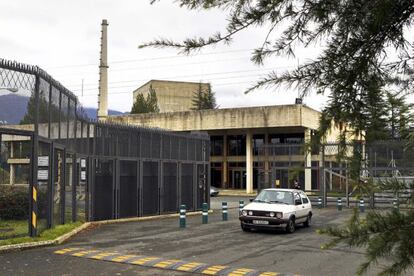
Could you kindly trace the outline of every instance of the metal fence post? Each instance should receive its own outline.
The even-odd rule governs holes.
[[[228,207],[227,202],[222,202],[222,219],[223,221],[227,221],[228,219]]]
[[[180,209],[179,224],[180,228],[185,228],[186,226],[186,205],[182,204],[181,206],[180,204]]]
[[[203,224],[207,224],[208,222],[208,203],[203,203],[202,208],[202,222]]]

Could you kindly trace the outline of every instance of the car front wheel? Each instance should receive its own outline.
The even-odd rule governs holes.
[[[289,220],[286,227],[286,232],[289,233],[294,233],[295,231],[295,223],[293,218],[289,219]]]
[[[245,232],[249,232],[250,230],[250,228],[245,226],[242,224],[241,225],[241,229]]]

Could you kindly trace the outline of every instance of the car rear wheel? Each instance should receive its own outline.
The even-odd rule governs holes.
[[[308,216],[306,220],[303,224],[305,227],[310,227],[312,215],[310,214],[308,214]]]
[[[290,218],[287,224],[286,228],[286,232],[289,233],[294,233],[295,231],[295,222],[293,218]]]

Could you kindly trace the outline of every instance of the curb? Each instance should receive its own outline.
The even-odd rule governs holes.
[[[0,254],[15,251],[38,248],[53,245],[58,245],[63,243],[74,236],[83,231],[91,226],[97,225],[101,225],[123,223],[141,221],[148,221],[152,220],[179,217],[179,213],[173,213],[175,214],[160,215],[156,216],[142,217],[138,217],[122,219],[117,219],[107,220],[101,221],[87,222],[67,233],[63,235],[52,240],[46,241],[32,242],[17,244],[8,245],[0,246]],[[187,216],[201,215],[203,213],[200,211],[193,212],[187,213]],[[213,213],[213,210],[209,210],[209,213]]]

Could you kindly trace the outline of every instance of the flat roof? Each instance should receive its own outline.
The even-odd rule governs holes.
[[[232,129],[287,127],[301,127],[313,129],[317,129],[319,125],[320,112],[304,105],[296,104],[291,105],[278,105],[270,106],[248,107],[229,108],[204,110],[184,111],[159,113],[129,114],[113,116],[107,117],[111,121],[151,127],[156,127],[178,131],[190,131],[195,130],[204,131],[209,130]]]
[[[134,92],[139,89],[143,87],[152,82],[162,82],[167,83],[184,84],[205,84],[210,85],[210,83],[202,82],[194,82],[184,81],[180,81],[164,80],[152,79],[148,81],[134,90]]]

